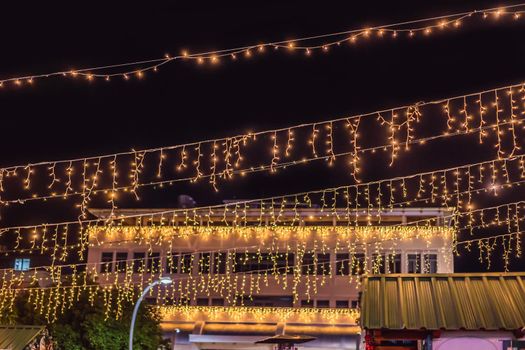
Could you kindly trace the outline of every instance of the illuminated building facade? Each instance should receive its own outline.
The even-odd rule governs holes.
[[[273,212],[265,212],[258,208],[250,208],[239,213],[196,213],[191,210],[183,215],[156,214],[138,219],[127,219],[120,225],[92,226],[89,231],[88,271],[95,274],[100,284],[118,283],[144,285],[162,275],[170,275],[175,284],[150,295],[151,302],[159,305],[165,337],[171,337],[174,349],[244,349],[269,348],[268,344],[255,344],[258,339],[278,334],[300,334],[314,336],[318,340],[298,346],[319,349],[356,349],[360,341],[358,320],[359,316],[360,276],[365,273],[453,273],[453,248],[454,232],[450,225],[451,212],[441,208],[416,208],[357,212],[344,209],[324,211],[320,208],[278,208]],[[119,209],[112,214],[117,217],[152,213],[151,209]],[[92,209],[90,213],[106,221],[112,213],[105,209]],[[206,222],[199,222],[191,217],[206,217]]]

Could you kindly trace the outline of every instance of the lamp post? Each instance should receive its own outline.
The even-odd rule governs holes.
[[[150,289],[159,284],[162,284],[167,285],[172,283],[174,281],[169,277],[160,277],[159,279],[153,282],[146,287],[137,301],[135,305],[131,321],[129,341],[129,350],[133,350],[133,334],[135,322],[139,307],[143,299],[149,291]]]

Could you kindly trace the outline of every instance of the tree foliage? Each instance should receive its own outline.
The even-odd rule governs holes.
[[[122,317],[117,320],[113,316],[107,317],[102,298],[94,298],[93,306],[90,302],[87,293],[81,293],[72,308],[59,315],[57,320],[51,324],[46,323],[44,316],[39,314],[34,308],[33,304],[29,303],[27,294],[20,294],[16,300],[11,313],[0,316],[0,321],[5,324],[43,325],[47,326],[58,350],[118,350],[127,349],[129,338],[129,330],[133,308],[133,303],[123,301]],[[142,306],[139,311],[134,329],[134,350],[157,350],[163,343],[159,324],[160,320],[159,315],[149,308]]]

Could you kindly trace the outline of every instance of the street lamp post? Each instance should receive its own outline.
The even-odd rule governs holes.
[[[153,282],[146,287],[137,301],[135,305],[131,321],[129,341],[129,350],[133,350],[133,335],[135,322],[139,307],[143,299],[147,294],[150,290],[150,289],[159,284],[163,284],[167,285],[172,283],[174,281],[169,277],[160,277],[159,279]]]

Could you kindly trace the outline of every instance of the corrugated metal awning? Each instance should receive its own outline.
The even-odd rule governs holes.
[[[363,293],[361,307],[361,324],[364,329],[451,330],[503,330],[516,331],[525,327],[525,273],[473,274],[404,274],[372,275],[363,278]]]
[[[10,326],[0,325],[0,350],[8,349],[11,350],[22,350],[37,336],[46,328],[43,326],[26,326],[18,325]]]

